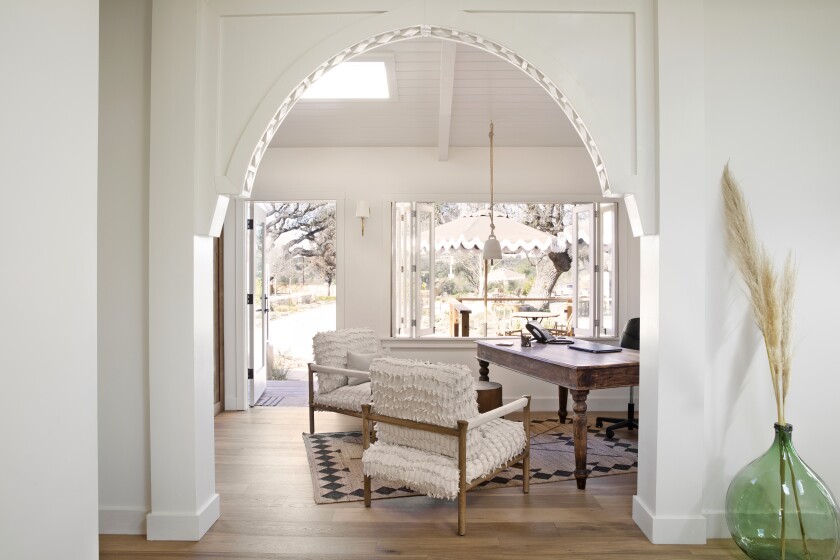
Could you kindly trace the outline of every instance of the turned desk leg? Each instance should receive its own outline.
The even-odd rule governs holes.
[[[479,381],[489,381],[489,362],[484,360],[478,359],[479,369]]]
[[[576,467],[574,473],[576,480],[579,489],[585,489],[587,477],[587,409],[586,400],[589,390],[576,390],[572,389],[571,391],[574,402],[573,411],[574,409],[573,424],[574,442]]]
[[[568,392],[568,388],[560,386],[558,386],[559,406],[558,410],[559,424],[565,424],[567,417],[567,408]]]

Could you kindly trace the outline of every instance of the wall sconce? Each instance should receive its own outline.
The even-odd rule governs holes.
[[[355,216],[361,219],[361,228],[362,236],[364,236],[365,228],[365,219],[370,217],[370,206],[368,202],[363,200],[357,201]]]

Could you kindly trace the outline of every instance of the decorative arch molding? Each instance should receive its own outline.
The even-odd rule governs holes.
[[[473,46],[507,61],[527,74],[544,89],[549,96],[555,101],[573,125],[591,158],[604,196],[613,196],[603,157],[587,127],[569,99],[549,77],[517,53],[500,44],[476,34],[447,27],[423,24],[410,26],[377,34],[346,48],[320,65],[297,85],[276,110],[254,148],[247,166],[240,195],[246,197],[250,196],[260,162],[273,137],[288,114],[307,89],[328,71],[341,63],[381,46],[420,37],[432,37]],[[241,143],[246,138],[241,138],[236,150],[241,148]],[[228,175],[228,180],[232,182],[234,178]]]

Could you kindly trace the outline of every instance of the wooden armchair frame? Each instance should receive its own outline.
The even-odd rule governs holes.
[[[362,418],[362,413],[354,410],[335,407],[317,403],[315,402],[314,377],[315,373],[336,374],[351,377],[361,377],[370,380],[370,373],[365,371],[353,370],[328,366],[323,366],[312,363],[308,363],[308,389],[309,411],[309,422],[310,434],[314,434],[314,415],[315,411],[324,411],[337,413],[359,418]]]
[[[457,428],[453,428],[371,413],[371,404],[362,405],[363,433],[363,447],[366,451],[371,443],[371,422],[378,422],[436,433],[458,438],[458,458],[459,480],[458,503],[458,534],[464,536],[466,531],[466,492],[512,466],[523,470],[523,493],[529,493],[530,477],[530,396],[526,395],[506,405],[479,415],[469,420],[457,420]],[[525,448],[521,453],[491,472],[468,483],[466,479],[467,453],[467,433],[472,429],[520,409],[523,410],[523,422],[525,430]],[[364,475],[364,507],[371,507],[371,477]]]

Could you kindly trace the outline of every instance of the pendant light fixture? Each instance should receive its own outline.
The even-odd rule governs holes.
[[[502,252],[500,243],[495,235],[494,212],[494,127],[491,120],[489,133],[490,145],[490,233],[489,238],[485,241],[482,252],[483,260],[498,260],[502,259]]]

